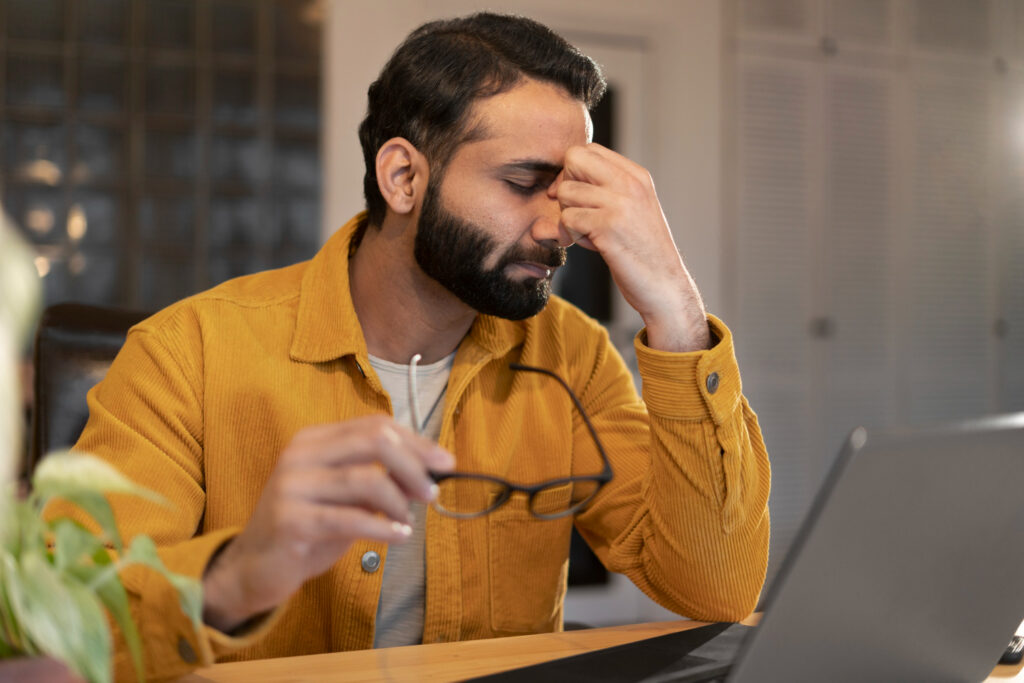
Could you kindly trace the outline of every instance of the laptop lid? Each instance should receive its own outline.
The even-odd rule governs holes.
[[[913,432],[880,435],[858,428],[848,438],[819,491],[764,601],[765,614],[758,628],[721,625],[657,637],[474,679],[481,681],[642,681],[646,683],[678,683],[726,678],[730,683],[908,681],[981,681],[990,674],[1024,613],[1024,413]]]
[[[765,601],[765,616],[743,647],[728,679],[732,683],[787,681],[979,681],[988,677],[1024,613],[1024,413],[911,433],[874,434],[858,428],[850,436],[823,485]]]

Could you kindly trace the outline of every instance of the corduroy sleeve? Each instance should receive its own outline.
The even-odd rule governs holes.
[[[126,543],[136,534],[147,534],[156,544],[162,560],[171,571],[200,579],[214,554],[241,529],[231,527],[200,535],[205,508],[203,473],[202,344],[198,326],[187,308],[179,307],[140,324],[130,332],[126,342],[103,381],[88,393],[89,420],[75,450],[98,456],[115,466],[133,481],[155,491],[168,500],[168,506],[126,495],[110,495],[118,527]],[[216,657],[252,644],[272,627],[273,615],[242,637],[232,637],[205,626],[197,634],[180,608],[176,592],[164,578],[145,567],[133,566],[121,572],[130,599],[132,614],[140,631],[147,680],[175,677],[199,666],[212,664]],[[115,672],[118,680],[136,680],[122,634],[115,632]],[[75,508],[57,501],[47,509],[47,516],[81,516]]]
[[[686,353],[663,352],[646,347],[644,330],[634,339],[642,385],[643,404],[637,406],[631,378],[614,350],[599,353],[583,399],[612,459],[615,472],[613,481],[576,523],[607,568],[624,573],[654,600],[673,611],[699,620],[728,621],[743,619],[754,609],[765,577],[768,558],[770,466],[757,419],[743,396],[730,331],[719,319],[709,315],[709,324],[717,342],[710,350]]]

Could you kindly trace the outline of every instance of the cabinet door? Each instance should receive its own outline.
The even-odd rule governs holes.
[[[744,390],[758,414],[773,465],[771,575],[783,556],[808,505],[820,474],[822,458],[815,445],[816,410],[812,384],[819,346],[808,333],[809,320],[819,304],[812,278],[815,256],[815,226],[820,223],[821,174],[819,161],[822,81],[814,64],[740,55],[737,65],[736,251],[734,261],[736,281],[736,315],[734,324],[738,358],[743,372]]]
[[[824,5],[817,0],[738,0],[737,27],[742,40],[755,42],[766,41],[796,45],[817,45],[820,35]]]
[[[889,50],[896,47],[898,35],[897,9],[899,9],[895,0],[829,0],[826,6],[825,27],[827,36],[833,39],[840,52],[845,52],[848,47],[873,50]]]
[[[919,66],[910,77],[909,204],[908,238],[900,255],[905,333],[901,357],[900,390],[906,399],[903,412],[908,423],[924,423],[968,417],[992,411],[991,365],[994,359],[991,329],[993,317],[991,242],[993,231],[989,214],[991,121],[989,70],[948,65],[941,69]]]
[[[824,100],[825,138],[823,149],[826,178],[821,267],[818,280],[825,296],[819,331],[827,351],[822,371],[823,457],[831,457],[851,430],[858,426],[883,426],[892,423],[896,409],[893,382],[895,332],[893,322],[893,255],[899,229],[896,213],[899,186],[896,167],[897,86],[893,73],[883,70],[831,65],[826,68]]]
[[[996,209],[993,213],[998,224],[997,235],[998,292],[996,318],[992,330],[997,339],[997,363],[996,382],[998,389],[997,410],[1003,412],[1024,411],[1024,190],[1024,78],[1019,73],[1002,79],[1009,82],[1002,90],[1004,97],[1000,107],[1000,132],[1005,144],[998,146],[999,165]]]

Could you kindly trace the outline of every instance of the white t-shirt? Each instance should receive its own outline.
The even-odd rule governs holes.
[[[423,503],[412,503],[411,510],[414,516],[412,536],[404,543],[389,546],[383,570],[382,586],[376,619],[374,648],[420,644],[422,640],[425,600],[425,526],[426,508]],[[418,409],[422,423],[419,431],[426,438],[438,441],[442,424],[447,383],[455,356],[455,352],[434,364],[417,366]],[[412,428],[412,413],[409,403],[408,366],[389,362],[370,355],[369,359],[391,401],[395,421]]]

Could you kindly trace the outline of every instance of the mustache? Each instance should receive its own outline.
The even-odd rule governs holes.
[[[514,244],[503,256],[499,265],[499,269],[511,263],[522,262],[531,262],[554,268],[564,266],[567,258],[567,249],[563,247],[556,247],[551,250],[540,246],[529,248]]]

